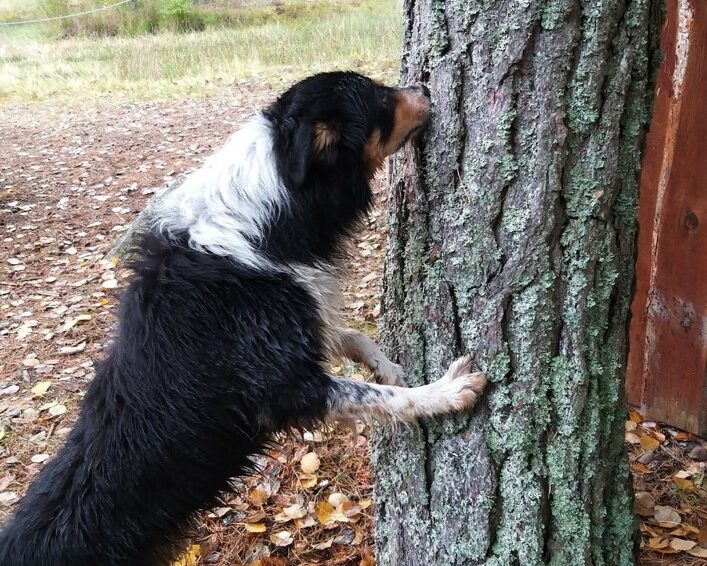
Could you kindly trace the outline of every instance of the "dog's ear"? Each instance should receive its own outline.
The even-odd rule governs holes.
[[[281,160],[281,173],[295,186],[301,186],[306,176],[308,167],[316,160],[333,161],[336,144],[339,140],[339,134],[335,126],[324,122],[316,122],[312,124],[291,118],[284,121],[281,128],[282,149]]]
[[[340,140],[339,132],[334,124],[323,122],[315,122],[313,129],[314,133],[313,148],[316,155],[325,155],[333,150],[335,145]]]
[[[281,145],[280,160],[280,171],[284,178],[295,186],[300,186],[304,180],[310,162],[313,149],[313,129],[311,125],[294,118],[287,118],[280,125],[280,140]]]

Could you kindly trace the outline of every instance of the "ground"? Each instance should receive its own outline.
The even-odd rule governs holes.
[[[69,101],[29,104],[10,102],[0,106],[0,226],[0,350],[0,522],[8,515],[30,481],[61,444],[77,414],[85,388],[93,374],[93,360],[100,357],[112,329],[117,294],[124,281],[122,271],[104,256],[153,194],[201,162],[240,123],[274,95],[271,86],[243,80],[210,96],[174,101],[120,103],[100,100],[80,106]],[[366,452],[368,430],[360,425],[355,432],[344,428],[310,431],[281,439],[280,448],[262,462],[262,472],[241,482],[222,506],[202,515],[189,560],[215,564],[372,565],[371,477]],[[707,499],[702,484],[707,453],[701,440],[633,413],[627,423],[627,444],[632,462],[643,541],[642,565],[707,564],[697,543],[707,544]],[[357,237],[346,295],[346,317],[358,328],[373,336],[379,308],[377,297],[385,235],[385,174],[376,181],[377,204],[365,229]],[[350,364],[334,366],[333,370],[363,380],[366,372]]]

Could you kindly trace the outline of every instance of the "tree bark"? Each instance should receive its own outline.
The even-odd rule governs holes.
[[[379,566],[496,565],[633,565],[636,533],[628,466],[623,447],[625,409],[623,387],[635,247],[638,175],[644,130],[648,122],[660,17],[653,0],[405,0],[405,38],[402,83],[425,82],[431,90],[434,110],[425,139],[396,159],[392,174],[390,232],[384,280],[382,334],[387,350],[406,367],[411,386],[434,381],[454,358],[469,351],[492,381],[483,403],[472,414],[403,427],[378,429],[372,443],[376,490],[376,536]]]

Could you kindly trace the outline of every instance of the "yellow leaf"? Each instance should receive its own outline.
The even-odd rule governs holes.
[[[199,561],[201,554],[201,550],[200,545],[192,545],[183,556],[180,557],[177,561],[173,562],[172,566],[195,566]]]
[[[303,472],[310,475],[316,473],[320,466],[320,459],[316,452],[309,452],[303,456],[301,461],[300,466]]]
[[[254,533],[261,533],[266,531],[266,525],[263,523],[244,523],[245,528],[247,532]]]
[[[47,393],[52,384],[52,381],[40,381],[31,389],[31,393],[35,396],[41,396]]]
[[[690,555],[697,557],[707,558],[707,549],[700,547],[697,547],[697,546],[687,550],[686,552]]]
[[[642,415],[637,411],[635,410],[631,410],[629,414],[629,419],[637,424],[640,424],[644,419]]]
[[[673,477],[672,480],[679,488],[683,490],[688,491],[695,489],[693,482],[691,480],[678,477]]]
[[[316,505],[316,513],[319,523],[326,526],[334,523],[335,521],[332,517],[335,512],[335,508],[327,501],[323,501]]]
[[[649,451],[657,449],[661,444],[655,439],[647,435],[643,435],[645,436],[641,436],[639,441],[641,445],[644,450]]]
[[[302,474],[298,477],[303,488],[308,489],[314,487],[317,483],[318,479],[316,474]]]

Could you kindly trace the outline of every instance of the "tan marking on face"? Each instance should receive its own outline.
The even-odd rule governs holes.
[[[323,122],[319,122],[314,124],[314,147],[315,151],[320,152],[324,150],[338,140],[338,133],[329,125]]]
[[[395,105],[393,129],[388,139],[384,143],[381,139],[381,132],[377,128],[370,136],[364,150],[368,173],[371,177],[383,163],[384,159],[399,149],[415,129],[420,127],[426,122],[429,111],[429,98],[418,89],[399,89],[395,95]]]

